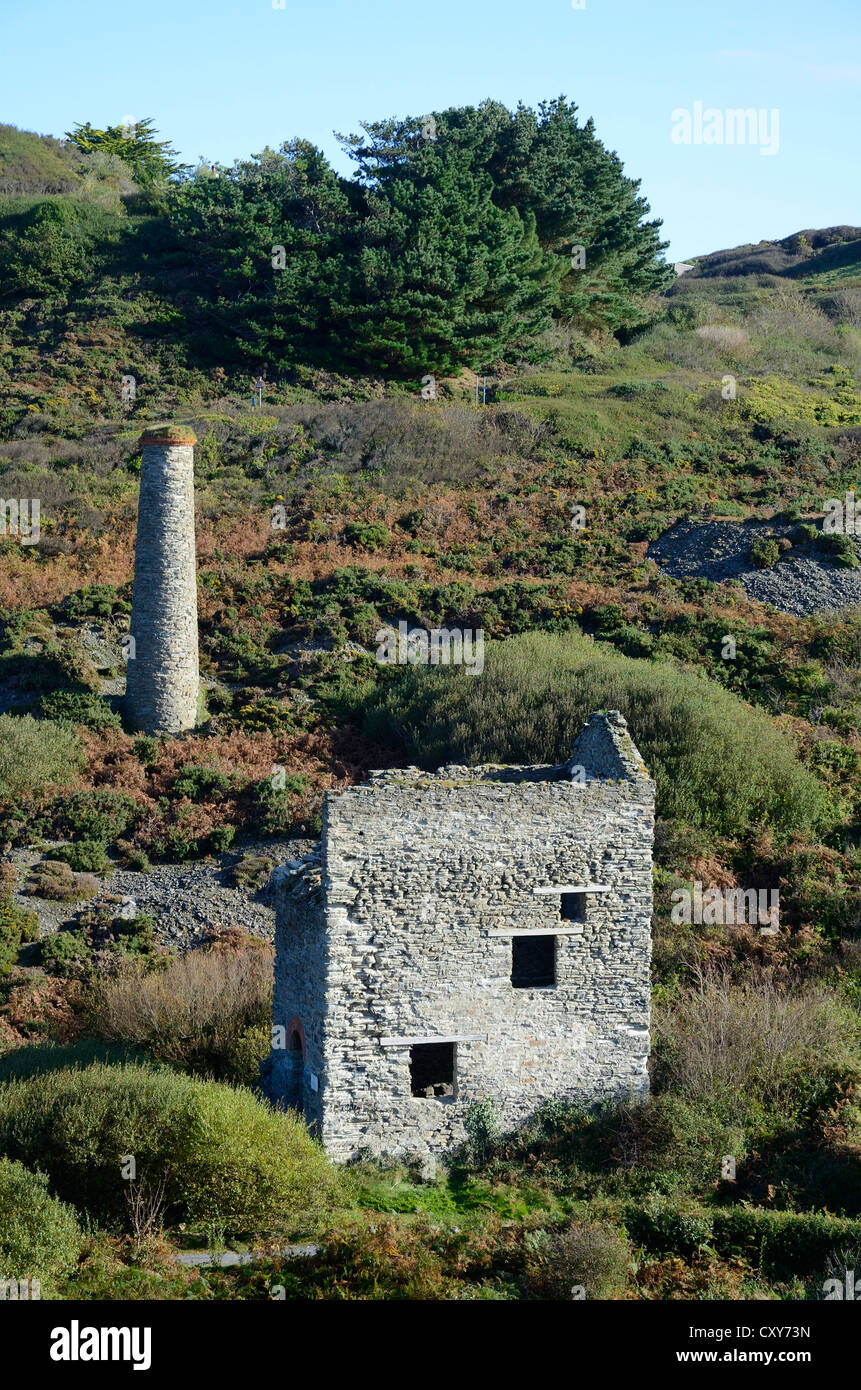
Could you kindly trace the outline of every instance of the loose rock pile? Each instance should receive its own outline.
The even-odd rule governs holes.
[[[843,568],[824,555],[799,552],[795,546],[784,552],[773,569],[758,569],[750,559],[750,547],[754,540],[768,536],[790,540],[796,527],[793,523],[756,522],[698,521],[688,519],[679,522],[649,547],[648,555],[668,574],[675,578],[703,578],[715,582],[738,581],[751,599],[768,604],[783,612],[799,615],[846,609],[861,604],[861,569]],[[858,540],[852,540],[860,556]]]

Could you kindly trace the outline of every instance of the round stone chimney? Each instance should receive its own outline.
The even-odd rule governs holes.
[[[186,428],[169,426],[147,430],[141,438],[142,454],[130,637],[125,706],[132,727],[148,733],[176,733],[193,728],[197,720],[199,680],[193,465],[194,434]]]

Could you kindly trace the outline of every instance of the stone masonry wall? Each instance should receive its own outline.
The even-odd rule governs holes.
[[[465,1138],[464,1116],[471,1101],[490,1097],[504,1127],[526,1119],[545,1098],[584,1099],[643,1092],[648,1088],[650,925],[654,787],[620,717],[612,714],[592,718],[570,761],[584,763],[586,751],[615,778],[572,780],[567,768],[450,768],[431,775],[412,769],[373,774],[369,784],[326,796],[321,860],[290,880],[278,895],[275,1023],[285,1025],[288,1013],[301,1021],[307,1045],[300,1099],[331,1154],[344,1160],[362,1150],[400,1154],[445,1152]],[[455,1094],[414,1098],[410,1082],[410,1039],[456,1040]],[[523,930],[555,933],[556,986],[515,988],[511,982],[512,934]],[[585,921],[562,920],[559,894],[533,891],[560,885],[597,887],[585,896]],[[271,1094],[284,1100],[289,1060],[272,1055]]]
[[[148,733],[174,733],[194,727],[197,719],[199,682],[193,467],[193,436],[183,442],[152,443],[144,436],[143,445],[132,607],[130,631],[136,647],[127,667],[126,706],[134,726]]]

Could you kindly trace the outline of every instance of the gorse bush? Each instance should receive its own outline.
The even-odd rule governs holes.
[[[49,1195],[47,1177],[5,1158],[0,1158],[0,1280],[39,1279],[43,1296],[49,1290],[55,1278],[69,1271],[75,1264],[83,1245],[83,1235],[73,1209]]]
[[[77,723],[96,730],[102,730],[121,727],[121,718],[100,695],[89,692],[53,691],[41,698],[39,704],[39,712],[43,718],[61,722]]]
[[[56,812],[60,827],[68,834],[79,836],[86,840],[110,843],[127,830],[141,814],[141,806],[128,794],[109,788],[97,788],[78,791],[58,800]]]
[[[227,1226],[236,1233],[286,1232],[310,1227],[331,1205],[337,1188],[333,1169],[295,1114],[275,1112],[247,1091],[186,1076],[151,1064],[95,1065],[48,1072],[9,1082],[0,1090],[0,1153],[45,1169],[57,1194],[107,1222],[121,1222],[127,1213],[127,1185],[121,1174],[123,1155],[135,1155],[138,1178],[150,1184],[165,1179],[168,1221]]]
[[[195,766],[187,766],[173,783],[172,791],[179,796],[184,796],[196,801],[210,799],[219,800],[231,785],[231,779],[229,775],[213,767]]]
[[[758,568],[771,568],[775,566],[780,557],[780,549],[776,540],[772,538],[766,538],[760,537],[752,542],[749,550],[750,560]]]
[[[698,1191],[712,1191],[722,1154],[745,1155],[745,1132],[733,1117],[721,1116],[713,1107],[697,1104],[681,1096],[663,1093],[640,1099],[606,1102],[593,1107],[549,1101],[542,1105],[526,1126],[496,1140],[486,1168],[489,1175],[511,1182],[525,1166],[532,1177],[548,1184],[552,1189],[586,1198],[607,1188],[623,1193],[674,1192],[681,1187]]]
[[[85,977],[91,968],[93,961],[92,949],[86,937],[79,932],[59,931],[47,937],[41,942],[39,954],[43,967],[53,974],[71,978]]]
[[[726,1258],[742,1258],[771,1278],[810,1276],[821,1272],[827,1266],[839,1268],[839,1253],[860,1240],[861,1222],[827,1213],[798,1213],[745,1207],[709,1210],[690,1202],[656,1198],[625,1209],[625,1224],[632,1239],[652,1255],[680,1254],[689,1259],[701,1250],[710,1250]]]
[[[69,845],[61,846],[51,850],[54,860],[66,863],[74,872],[90,873],[104,877],[112,871],[113,865],[106,853],[104,845],[100,840],[84,839]]]
[[[10,892],[5,891],[5,884],[0,891],[0,978],[8,974],[16,963],[22,943],[39,940],[39,920],[37,914],[21,908],[15,904]]]
[[[569,757],[575,737],[594,709],[620,708],[657,787],[657,814],[718,833],[741,837],[768,826],[783,834],[822,831],[836,818],[822,783],[798,762],[792,740],[764,715],[705,678],[669,662],[628,659],[577,634],[530,634],[486,646],[484,673],[477,680],[462,669],[408,668],[384,683],[355,690],[352,708],[370,735],[389,742],[395,734],[408,758],[429,769],[445,763],[560,763]]]

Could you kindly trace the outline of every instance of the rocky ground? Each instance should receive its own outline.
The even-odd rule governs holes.
[[[784,552],[773,569],[757,569],[749,558],[750,544],[759,537],[791,538],[795,527],[793,523],[710,521],[682,520],[649,547],[648,554],[665,572],[676,578],[700,577],[716,582],[737,581],[751,599],[768,604],[783,612],[799,615],[846,609],[861,604],[861,569],[842,568],[827,557],[793,549]],[[855,539],[856,551],[861,555],[859,544]]]
[[[107,897],[124,899],[115,915],[132,917],[145,912],[155,918],[157,938],[164,944],[184,949],[194,945],[213,928],[237,927],[265,940],[273,940],[275,921],[271,890],[268,884],[257,892],[234,886],[231,872],[243,853],[258,854],[272,860],[274,866],[299,867],[299,861],[314,847],[313,840],[245,842],[240,853],[232,852],[189,863],[156,865],[148,873],[119,868],[100,881],[99,896],[82,903],[60,903],[22,892],[28,869],[44,857],[50,857],[50,847],[15,849],[9,857],[18,869],[18,881],[13,896],[19,905],[37,913],[43,936],[73,925],[82,909],[91,908]]]

